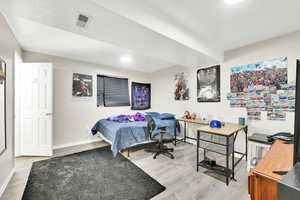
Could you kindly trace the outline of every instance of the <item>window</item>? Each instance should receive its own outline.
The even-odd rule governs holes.
[[[120,106],[130,106],[129,95],[128,83],[128,79],[126,78],[117,78],[99,75],[97,77],[97,106],[113,107]]]
[[[98,74],[97,79],[97,107],[102,106],[104,106],[104,76],[99,76]]]

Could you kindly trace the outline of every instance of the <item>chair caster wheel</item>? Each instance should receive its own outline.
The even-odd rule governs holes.
[[[174,159],[174,156],[171,156],[171,159]]]
[[[153,159],[156,159],[156,157],[153,157]]]

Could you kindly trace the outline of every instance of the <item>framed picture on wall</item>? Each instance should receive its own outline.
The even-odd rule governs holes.
[[[0,155],[5,151],[7,147],[6,128],[6,63],[2,60],[0,58]]]
[[[93,79],[92,75],[81,74],[77,73],[73,73],[73,86],[72,93],[73,97],[92,97],[93,95]]]
[[[189,92],[188,83],[187,74],[183,72],[175,74],[174,81],[175,79],[175,93],[174,91],[175,96],[175,100],[189,100]]]
[[[132,82],[131,87],[131,98],[132,102],[131,109],[134,110],[143,110],[150,109],[151,107],[151,84],[140,83]]]
[[[220,65],[216,65],[211,67],[199,69],[197,72],[197,101],[200,102],[220,102],[221,98],[220,97]]]

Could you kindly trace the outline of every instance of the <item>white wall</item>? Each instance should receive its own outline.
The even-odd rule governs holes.
[[[196,72],[201,66],[193,68],[178,66],[153,73],[143,73],[123,70],[121,69],[75,61],[67,59],[51,56],[30,52],[24,52],[24,62],[54,62],[54,142],[55,146],[64,145],[70,143],[80,142],[93,139],[89,133],[89,129],[98,119],[117,114],[131,112],[130,107],[100,108],[96,108],[96,87],[94,87],[94,96],[90,101],[82,100],[75,100],[72,96],[72,73],[76,72],[90,74],[94,76],[94,84],[96,84],[96,74],[102,74],[121,77],[128,77],[131,81],[152,82],[152,111],[167,112],[171,112],[181,116],[186,109],[196,113],[201,116],[205,115],[212,119],[217,119],[230,122],[237,122],[238,117],[246,117],[246,109],[230,108],[226,95],[230,90],[230,67],[238,65],[247,64],[279,57],[287,56],[289,61],[289,82],[295,79],[296,58],[300,56],[296,53],[300,51],[300,32],[291,34],[237,49],[225,52],[225,62],[221,64],[221,93],[222,99],[221,103],[198,103],[196,98],[197,94]],[[279,121],[270,121],[266,119],[266,112],[262,112],[262,121],[248,121],[250,135],[251,133],[258,132],[270,134],[280,131],[288,131],[293,132],[293,113],[287,113],[287,120],[283,122]],[[183,71],[187,72],[189,76],[190,100],[186,101],[174,101],[174,74]],[[241,149],[244,145],[244,137],[239,137],[238,148]],[[191,134],[195,133],[195,126],[191,126]]]
[[[0,57],[7,62],[6,73],[6,80],[7,78],[6,87],[6,100],[7,106],[6,108],[7,128],[6,132],[7,136],[7,149],[0,157],[0,196],[2,187],[9,176],[11,172],[14,167],[14,133],[13,135],[14,129],[13,121],[14,105],[14,94],[13,90],[14,86],[14,74],[13,76],[14,68],[14,57],[15,49],[21,55],[21,50],[15,38],[8,25],[4,16],[0,12]]]
[[[150,82],[150,74],[132,71],[122,70],[122,69],[76,61],[68,59],[52,56],[31,52],[25,51],[23,56],[24,58],[24,62],[51,62],[54,66],[54,146],[61,146],[93,140],[97,138],[91,136],[90,130],[95,123],[100,119],[113,115],[124,113],[132,113],[137,111],[131,111],[130,107],[96,107],[96,75],[99,74],[112,76],[129,78],[130,81],[142,82],[146,83]],[[93,97],[89,100],[83,100],[72,98],[72,77],[73,73],[80,73],[93,75]]]
[[[175,101],[174,99],[175,85],[174,75],[178,72],[188,72],[189,76],[189,80],[191,80],[192,79],[191,74],[189,71],[191,69],[180,66],[176,66],[171,68],[170,68],[156,72],[151,74],[152,92],[152,111],[163,112],[170,112],[180,116],[185,110],[189,109],[189,105],[191,101]],[[190,96],[192,96],[194,91],[193,88],[190,88]],[[189,85],[191,85],[191,82],[189,82]]]
[[[241,48],[225,52],[225,62],[221,64],[221,103],[197,103],[197,71],[201,66],[197,68],[189,68],[179,67],[171,68],[157,72],[152,77],[153,110],[158,110],[171,112],[182,115],[185,109],[197,113],[201,116],[205,115],[212,119],[217,119],[230,122],[238,123],[238,117],[247,117],[246,108],[230,108],[229,102],[226,98],[227,93],[230,92],[230,68],[237,65],[248,64],[284,56],[288,56],[288,75],[289,81],[295,80],[296,64],[296,59],[300,57],[300,32],[299,32],[251,45]],[[262,120],[258,121],[248,121],[250,135],[251,134],[256,132],[270,134],[281,131],[286,131],[293,132],[294,122],[294,113],[288,112],[286,121],[273,121],[267,120],[266,112],[262,112]],[[174,100],[174,73],[186,71],[189,76],[190,100],[186,101],[178,102]],[[241,151],[245,143],[243,135],[238,138],[238,149]],[[193,136],[196,132],[192,125],[190,132]]]

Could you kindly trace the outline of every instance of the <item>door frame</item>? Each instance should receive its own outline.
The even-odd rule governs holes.
[[[19,82],[17,81],[19,76],[20,76],[19,69],[20,65],[23,63],[23,59],[21,54],[17,51],[15,49],[14,53],[14,57],[13,64],[14,62],[13,75],[13,100],[14,98],[13,110],[14,114],[13,115],[13,133],[14,150],[13,148],[14,156],[16,157],[20,156],[20,133],[19,129],[20,125],[20,95],[16,95],[16,94],[19,90],[20,86]]]

